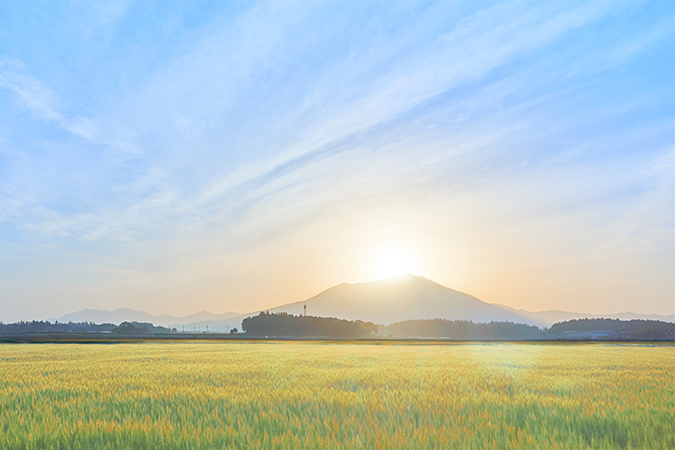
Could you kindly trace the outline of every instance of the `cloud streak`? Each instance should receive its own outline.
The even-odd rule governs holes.
[[[462,248],[453,264],[428,251],[430,277],[491,300],[536,309],[537,304],[565,309],[555,281],[537,287],[550,301],[501,281],[492,288],[476,280],[505,277],[504,261],[515,257],[514,271],[525,274],[553,257],[565,281],[581,276],[573,262],[583,258],[585,270],[608,283],[613,274],[650,267],[639,283],[672,269],[666,212],[673,209],[665,177],[658,174],[672,147],[672,107],[662,100],[672,93],[672,64],[659,64],[659,56],[672,51],[671,7],[652,5],[644,11],[630,3],[499,3],[486,6],[462,4],[263,3],[228,6],[213,17],[199,12],[199,4],[190,6],[199,26],[191,29],[181,15],[138,20],[152,4],[124,4],[101,29],[76,29],[70,39],[87,49],[76,58],[63,54],[52,63],[53,79],[39,78],[39,60],[27,50],[0,66],[0,112],[12,128],[0,128],[4,150],[0,154],[0,218],[15,236],[2,243],[14,257],[34,245],[54,245],[43,253],[44,261],[73,260],[66,270],[76,281],[84,266],[99,273],[91,291],[71,284],[80,304],[99,285],[125,298],[163,297],[172,313],[182,308],[178,293],[201,282],[205,310],[219,299],[215,292],[234,292],[262,308],[271,292],[232,280],[279,275],[282,253],[302,249],[292,260],[298,271],[309,270],[303,260],[323,261],[339,242],[345,249],[344,262],[311,277],[298,275],[285,297],[290,301],[335,282],[365,279],[356,247],[375,246],[382,238],[410,239],[439,252]],[[614,272],[601,270],[616,254],[639,255]],[[667,293],[661,287],[651,309],[666,312]],[[133,40],[162,42],[161,46],[134,46]],[[480,243],[479,232],[494,244],[492,250]],[[225,271],[232,273],[225,283],[215,274]],[[451,272],[465,261],[470,270]],[[254,268],[254,255],[265,262]]]

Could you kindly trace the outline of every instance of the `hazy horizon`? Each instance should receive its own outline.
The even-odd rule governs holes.
[[[489,302],[532,311],[557,310],[591,313],[675,314],[675,2],[438,2],[118,2],[0,2],[0,321],[48,319],[79,310],[131,308],[158,315],[183,316],[198,312],[255,311],[309,298],[337,284],[367,282],[402,269]]]

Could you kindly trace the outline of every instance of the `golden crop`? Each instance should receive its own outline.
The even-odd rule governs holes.
[[[533,448],[647,448],[660,449],[675,448],[675,349],[672,345],[554,344],[402,344],[292,342],[154,343],[105,345],[47,344],[0,345],[0,448],[396,448]]]

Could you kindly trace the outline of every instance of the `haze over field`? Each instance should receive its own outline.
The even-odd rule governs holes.
[[[592,318],[591,314],[569,311],[530,311],[513,309],[503,305],[486,303],[470,295],[445,287],[425,278],[404,273],[386,279],[365,283],[348,284],[344,283],[328,289],[308,299],[266,309],[265,313],[287,313],[295,316],[304,315],[366,321],[385,325],[408,320],[437,319],[471,321],[475,323],[508,322],[533,325],[539,327],[549,327],[555,323],[572,319]],[[156,325],[179,328],[186,331],[226,332],[233,328],[241,329],[243,319],[258,315],[261,311],[252,311],[243,314],[231,312],[219,315],[203,312],[182,317],[156,316],[130,309],[120,309],[113,311],[91,310],[87,309],[62,316],[57,319],[60,323],[77,322],[112,323],[117,325],[124,321],[150,322]],[[626,320],[641,319],[675,322],[675,315],[643,315],[630,312],[603,314],[594,317]]]
[[[114,310],[128,308],[176,318],[204,311],[218,313],[259,311],[309,298],[333,285],[367,283],[405,270],[492,304],[530,311],[560,310],[603,314],[620,312],[671,315],[675,309],[675,2],[151,2],[0,2],[0,321],[55,318],[82,309]],[[357,298],[365,312],[380,300],[365,294]]]

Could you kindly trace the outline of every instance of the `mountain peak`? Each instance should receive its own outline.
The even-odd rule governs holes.
[[[372,280],[352,283],[344,282],[327,289],[325,292],[331,291],[336,289],[341,290],[360,287],[363,288],[379,289],[387,287],[408,285],[414,282],[423,282],[435,284],[437,283],[422,276],[415,275],[408,272],[400,272],[400,273],[383,278]]]
[[[478,322],[501,321],[524,322],[526,318],[515,312],[506,310],[496,305],[490,305],[473,296],[443,286],[429,279],[406,272],[403,272],[380,280],[351,284],[340,284],[304,301],[296,302],[269,309],[272,312],[286,312],[292,314],[303,314],[306,304],[308,315],[343,318],[350,320],[358,319],[383,324],[412,319],[429,319],[442,318],[468,320]]]
[[[359,283],[358,284],[384,283],[395,283],[415,281],[431,281],[426,278],[422,276],[415,275],[409,272],[403,271],[396,274],[383,278],[367,282]]]
[[[396,274],[390,276],[384,279],[393,279],[408,280],[416,278],[422,278],[424,277],[419,277],[411,273],[406,271],[403,271]]]

